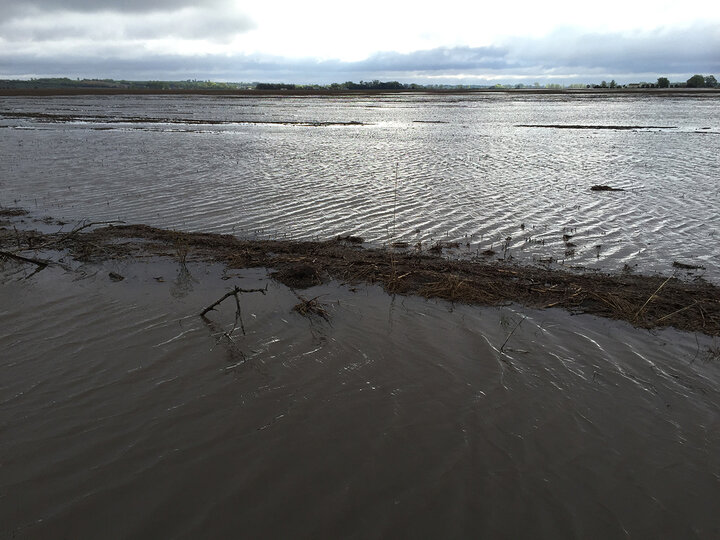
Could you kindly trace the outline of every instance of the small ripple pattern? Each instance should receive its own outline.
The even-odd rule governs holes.
[[[715,247],[720,229],[720,193],[717,182],[720,110],[718,97],[668,98],[633,96],[510,96],[469,94],[465,96],[381,96],[376,99],[323,97],[230,99],[215,97],[62,97],[42,99],[0,98],[0,149],[0,204],[21,206],[67,220],[118,219],[180,229],[229,233],[247,237],[327,238],[350,232],[378,245],[400,240],[428,247],[439,241],[460,243],[459,256],[472,256],[488,249],[523,262],[542,260],[571,266],[669,272],[676,261],[703,267],[705,277],[720,278],[720,255]],[[592,185],[609,185],[624,191],[591,192]],[[605,126],[649,126],[630,129],[599,129]]]
[[[314,289],[332,314],[332,324],[313,324],[291,309],[298,302],[294,291],[270,281],[265,271],[249,271],[233,277],[246,286],[269,285],[266,295],[242,295],[247,333],[223,340],[233,321],[234,305],[222,305],[206,320],[196,314],[230,286],[220,268],[190,263],[194,286],[178,296],[169,283],[152,280],[161,269],[169,278],[176,264],[125,264],[123,283],[110,283],[105,272],[74,282],[75,275],[51,267],[29,279],[0,280],[0,457],[0,536],[4,538],[235,538],[240,530],[248,538],[593,538],[652,537],[717,539],[720,486],[720,363],[703,359],[718,340],[668,329],[648,333],[617,321],[570,314],[564,311],[454,305],[409,296],[400,301],[374,286],[357,289],[328,284]]]

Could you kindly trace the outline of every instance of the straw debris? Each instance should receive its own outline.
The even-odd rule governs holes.
[[[305,317],[309,317],[316,316],[322,318],[328,322],[330,322],[329,313],[323,304],[318,301],[318,297],[307,299],[299,295],[296,296],[301,301],[292,308],[294,311]]]
[[[518,266],[507,261],[451,260],[425,252],[362,248],[356,243],[335,240],[311,242],[277,240],[242,240],[230,235],[170,231],[142,225],[112,225],[88,228],[69,235],[34,232],[32,245],[68,253],[76,257],[110,260],[129,256],[138,257],[161,256],[175,259],[189,257],[196,261],[220,262],[231,268],[261,267],[275,269],[272,278],[295,289],[302,289],[320,284],[326,279],[334,279],[351,285],[359,283],[379,284],[392,294],[411,294],[479,305],[502,305],[512,302],[539,308],[559,307],[577,313],[586,313],[627,321],[638,327],[649,328],[666,326],[720,336],[720,287],[699,278],[689,281],[672,276],[647,276],[638,272],[613,274],[583,273],[536,266]],[[24,235],[19,253],[13,231],[0,226],[0,249],[17,257],[33,258]],[[321,306],[312,299],[297,310],[322,316],[314,309]]]

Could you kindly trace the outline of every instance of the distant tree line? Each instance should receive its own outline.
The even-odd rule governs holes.
[[[249,83],[230,83],[192,80],[178,81],[135,81],[104,79],[37,78],[25,80],[0,80],[0,88],[7,89],[42,89],[75,88],[85,89],[92,88],[123,89],[182,90],[224,90],[250,88]]]
[[[277,83],[255,83],[254,87],[257,90],[293,90],[299,87],[295,84]]]
[[[413,87],[417,88],[421,85],[408,85],[395,81],[383,82],[378,80],[368,81],[361,81],[358,83],[348,81],[344,83],[335,83],[329,86],[332,89],[363,90],[395,90],[408,89]]]
[[[243,90],[247,89],[268,90],[326,90],[334,91],[357,90],[467,90],[487,88],[508,89],[539,89],[562,90],[566,88],[574,89],[659,88],[719,88],[715,76],[695,74],[685,82],[672,82],[666,77],[659,77],[655,83],[648,82],[617,84],[615,80],[603,81],[598,84],[582,84],[574,83],[567,86],[557,83],[548,83],[541,85],[538,81],[531,84],[518,83],[510,85],[496,84],[492,86],[484,85],[436,85],[405,84],[397,81],[382,81],[378,80],[354,82],[350,81],[325,85],[303,85],[288,83],[264,83],[260,82],[244,83],[216,82],[191,79],[183,81],[135,81],[104,79],[38,78],[26,80],[0,80],[0,89],[42,89],[75,88],[170,90]]]
[[[216,82],[208,81],[187,80],[185,81],[153,81],[133,82],[121,81],[130,85],[129,88],[167,89],[170,90],[194,90],[198,89],[207,90],[226,90],[248,88],[249,84],[237,83]]]
[[[718,82],[713,75],[705,76],[698,74],[691,76],[686,83],[687,87],[698,88],[714,88],[718,87]]]
[[[694,88],[718,88],[718,83],[716,79],[713,75],[704,76],[699,74],[693,76],[685,82],[672,82],[666,77],[659,77],[656,83],[647,82],[631,83],[624,85],[619,85],[613,80],[608,83],[604,80],[599,84],[591,85],[587,85],[587,88],[645,88],[679,88],[683,87]],[[571,85],[572,88],[578,85]]]
[[[697,73],[687,80],[684,84],[672,83],[665,77],[658,78],[657,83],[657,88],[668,88],[672,86],[684,86],[690,88],[718,88],[718,82],[713,75],[704,76]]]
[[[306,89],[354,90],[393,90],[416,89],[423,89],[427,87],[416,84],[404,84],[397,81],[393,81],[385,82],[377,80],[369,81],[361,81],[357,83],[350,81],[342,83],[334,83],[327,85],[300,85],[281,83],[256,83],[254,87],[258,90],[283,90]]]

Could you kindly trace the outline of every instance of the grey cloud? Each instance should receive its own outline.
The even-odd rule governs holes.
[[[62,76],[88,78],[109,78],[131,80],[183,80],[191,78],[201,79],[241,81],[254,80],[263,80],[268,72],[279,73],[281,78],[289,77],[296,70],[280,64],[275,64],[253,57],[200,56],[190,57],[174,55],[147,55],[140,58],[104,58],[93,56],[40,56],[28,54],[16,55],[0,55],[0,78],[25,77],[58,77]]]
[[[506,45],[511,48],[513,57],[528,65],[534,65],[548,70],[554,67],[569,68],[596,68],[618,73],[629,73],[641,71],[672,72],[689,70],[716,71],[720,68],[720,33],[714,25],[697,25],[684,29],[660,29],[654,32],[636,33],[631,35],[616,33],[601,34],[597,33],[581,33],[568,29],[561,29],[542,39],[523,39],[510,41]]]
[[[29,13],[60,12],[77,12],[86,13],[109,12],[142,13],[161,11],[175,11],[184,7],[214,7],[223,3],[223,0],[208,0],[204,1],[190,0],[125,0],[121,1],[115,0],[0,0],[0,11],[4,13],[9,17]]]
[[[421,72],[429,75],[442,72],[517,71],[534,70],[548,75],[553,72],[598,71],[617,73],[706,71],[704,72],[720,72],[720,33],[713,25],[697,25],[683,30],[661,30],[651,33],[628,35],[616,33],[581,33],[568,29],[561,29],[543,38],[513,38],[495,46],[475,48],[465,47],[441,48],[404,54],[394,53],[380,53],[353,65],[353,69],[364,71]]]
[[[148,39],[162,37],[175,37],[189,39],[208,39],[214,41],[222,41],[237,34],[246,32],[255,28],[255,24],[248,16],[211,12],[191,17],[180,17],[170,16],[165,18],[135,21],[124,30],[123,35],[132,39]]]
[[[507,67],[509,50],[505,47],[497,47],[491,46],[477,48],[463,47],[431,49],[405,54],[392,52],[380,53],[373,55],[366,60],[357,63],[356,69],[365,70],[380,69],[398,71],[427,71],[450,70],[473,68],[500,69]]]
[[[650,77],[677,74],[677,81],[696,73],[720,75],[720,57],[713,52],[720,50],[720,34],[709,26],[697,26],[687,29],[631,36],[615,34],[581,34],[560,30],[547,38],[510,40],[497,46],[476,48],[441,48],[410,53],[378,53],[360,62],[320,61],[310,58],[301,60],[259,55],[212,56],[147,55],[129,59],[126,48],[106,45],[101,57],[85,54],[81,57],[53,55],[49,52],[39,55],[16,55],[0,52],[0,79],[15,76],[58,76],[139,79],[184,79],[191,78],[236,81],[269,81],[273,82],[322,83],[376,79],[410,82],[482,83],[500,80],[513,81],[555,80],[561,76],[565,82],[591,82],[607,77],[630,83],[645,73]]]
[[[101,34],[98,28],[94,27],[89,27],[76,24],[35,25],[27,25],[9,22],[0,23],[0,37],[9,42],[27,42],[40,43],[48,41],[59,41],[81,37],[88,39],[93,39],[101,36],[105,39],[110,38],[109,34],[105,32]]]
[[[8,42],[29,43],[87,40],[98,42],[127,39],[154,39],[170,37],[189,39],[207,39],[213,41],[222,41],[255,28],[254,22],[248,17],[242,14],[211,11],[198,11],[194,10],[166,13],[154,13],[139,17],[130,16],[120,17],[87,16],[83,17],[64,15],[52,17],[24,18],[0,22],[0,36]]]

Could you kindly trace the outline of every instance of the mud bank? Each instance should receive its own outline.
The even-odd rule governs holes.
[[[626,321],[637,327],[652,328],[668,326],[715,336],[720,334],[720,288],[701,278],[679,279],[679,271],[669,276],[626,273],[612,274],[566,271],[536,266],[522,266],[503,261],[452,260],[442,257],[442,244],[424,250],[422,245],[388,249],[364,248],[359,237],[342,237],[325,241],[243,240],[231,235],[180,232],[141,225],[89,223],[64,232],[45,233],[35,230],[18,230],[7,221],[0,229],[0,257],[39,271],[50,265],[62,264],[61,254],[86,262],[125,258],[169,257],[185,261],[217,262],[236,269],[262,267],[274,269],[273,278],[294,289],[303,289],[333,279],[350,284],[361,283],[381,284],[388,294],[414,295],[469,304],[494,306],[513,303],[535,308],[563,308],[574,313],[584,313]],[[4,210],[6,218],[17,217],[21,209]]]

